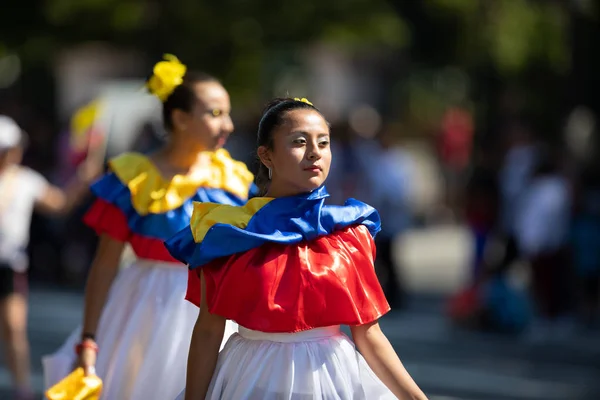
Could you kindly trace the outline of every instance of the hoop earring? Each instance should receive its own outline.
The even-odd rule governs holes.
[[[271,168],[268,168],[268,179],[271,180],[272,178],[272,172]]]

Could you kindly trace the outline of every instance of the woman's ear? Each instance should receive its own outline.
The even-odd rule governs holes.
[[[187,130],[189,115],[189,114],[179,109],[174,109],[172,112],[171,116],[174,130],[180,132]]]
[[[269,149],[265,146],[259,146],[257,150],[257,154],[262,164],[263,164],[268,168],[272,169],[273,168],[273,164],[271,158],[271,153]]]

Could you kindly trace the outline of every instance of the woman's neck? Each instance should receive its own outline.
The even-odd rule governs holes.
[[[2,174],[14,168],[16,164],[8,162],[3,162],[5,163],[0,163],[0,174]]]
[[[274,185],[271,183],[264,197],[270,197],[274,198],[295,196],[308,193],[307,191],[287,185]]]
[[[160,163],[179,173],[185,173],[194,168],[193,167],[202,162],[201,154],[204,150],[195,146],[191,146],[188,144],[173,142],[169,142],[152,157]]]

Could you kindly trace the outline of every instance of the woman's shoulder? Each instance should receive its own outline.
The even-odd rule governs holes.
[[[237,196],[242,199],[247,199],[252,187],[254,180],[254,175],[250,172],[245,163],[232,158],[227,150],[223,149],[216,150],[218,151],[208,153],[210,158],[210,168],[211,172],[210,179],[205,183],[209,186],[225,190]]]
[[[332,235],[351,227],[358,227],[354,231],[368,234],[371,241],[380,229],[380,219],[375,209],[361,202],[351,199],[342,206],[326,206],[323,202],[325,197],[322,192],[301,196],[276,198],[262,197],[252,198],[244,206],[229,206],[211,203],[195,203],[189,228],[182,231],[168,241],[167,246],[174,257],[194,268],[203,266],[213,260],[249,251],[269,243],[280,245],[295,245],[301,242],[310,243],[322,237]]]
[[[231,203],[241,203],[247,199],[253,182],[253,176],[243,163],[230,159],[227,151],[205,152],[207,164],[203,167],[191,172],[187,175],[175,175],[170,178],[165,178],[150,156],[134,152],[124,153],[108,161],[109,171],[91,189],[102,198],[103,193],[118,193],[124,202],[128,198],[136,211],[138,215],[161,214],[179,208],[189,200],[218,201],[223,196],[237,199]],[[205,193],[204,198],[199,194]]]
[[[137,152],[125,152],[108,160],[109,173],[113,173],[118,177],[120,181],[126,184],[138,178],[139,179],[140,174],[147,174],[150,172],[158,172],[156,168],[148,156]]]
[[[240,206],[203,202],[194,202],[192,215],[190,223],[190,229],[196,242],[198,243],[202,242],[210,228],[217,224],[224,224],[233,227],[243,229],[247,227],[249,222],[260,209],[273,200],[273,198],[261,197],[254,197],[245,204]]]
[[[136,214],[143,216],[150,214],[160,214],[180,207],[186,199],[195,194],[195,190],[184,182],[180,182],[176,179],[169,181],[164,178],[149,156],[135,152],[126,152],[108,160],[108,172],[92,186],[92,190],[96,196],[111,203],[118,204],[124,207],[132,207]]]

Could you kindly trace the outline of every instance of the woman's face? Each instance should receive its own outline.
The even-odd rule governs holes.
[[[223,147],[234,128],[230,115],[231,109],[230,99],[227,92],[219,82],[200,82],[195,84],[193,88],[196,98],[195,104],[189,112],[184,112],[176,109],[173,116],[175,129],[177,135],[191,144],[194,143],[202,150],[214,151]]]
[[[331,161],[330,138],[330,131],[327,122],[319,112],[311,109],[296,109],[286,113],[281,124],[272,133],[272,150],[264,146],[259,147],[259,156],[261,160],[273,173],[268,195],[275,197],[310,192],[323,184],[329,173]]]

